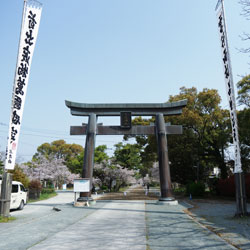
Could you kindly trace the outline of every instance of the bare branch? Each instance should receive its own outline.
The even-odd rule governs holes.
[[[250,0],[240,0],[239,2],[242,6],[242,13],[241,15],[247,18],[250,17]]]

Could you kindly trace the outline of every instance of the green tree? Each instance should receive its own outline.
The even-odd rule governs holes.
[[[238,93],[238,100],[239,104],[244,106],[244,109],[239,111],[237,115],[238,119],[239,135],[241,151],[241,158],[242,166],[243,170],[247,172],[250,171],[250,125],[249,127],[250,121],[250,75],[248,75],[244,77],[237,83]]]
[[[72,173],[78,173],[79,171],[80,170],[74,168],[79,165],[79,161],[83,155],[84,151],[83,147],[81,145],[75,144],[68,144],[63,140],[57,140],[50,143],[44,143],[37,148],[37,152],[34,155],[32,159],[33,163],[38,161],[44,157],[48,159],[61,159],[65,162],[64,163],[69,169]]]
[[[4,174],[3,173],[4,161],[4,152],[0,152],[0,175]]]
[[[107,161],[108,161],[109,158],[106,152],[105,151],[107,150],[107,146],[105,145],[100,145],[95,148],[94,158],[94,162],[97,163],[101,163]]]
[[[50,143],[44,143],[37,148],[37,153],[33,156],[33,160],[36,160],[40,158],[38,157],[45,156],[46,158],[51,157],[52,157],[56,159],[63,159],[66,161],[75,156],[79,154],[83,151],[83,147],[81,145],[75,144],[68,144],[63,140],[57,140]]]
[[[140,172],[141,176],[144,177],[148,174],[149,174],[154,162],[157,161],[157,152],[156,139],[154,135],[150,136],[136,136],[137,146],[140,150],[141,163]],[[150,123],[154,123],[155,119],[154,118],[148,119],[142,119],[142,117],[135,117],[137,118],[133,119],[133,124],[136,125],[150,125]]]
[[[74,157],[71,157],[69,161],[67,161],[67,166],[71,172],[77,174],[81,174],[82,172],[83,165],[84,159],[84,149],[82,152]],[[106,152],[105,151],[107,150],[107,146],[105,145],[100,145],[95,148],[94,157],[94,162],[99,164],[104,162],[108,161],[109,158]]]
[[[137,144],[128,144],[130,143],[124,144],[120,142],[121,143],[115,144],[114,158],[114,162],[119,165],[130,170],[140,170],[141,166],[142,166],[141,162],[140,149]]]
[[[247,106],[249,109],[250,107],[250,75],[248,75],[244,77],[237,83],[238,92],[238,96],[237,99],[239,104]]]
[[[17,181],[21,182],[24,186],[24,187],[28,188],[29,184],[29,180],[28,177],[27,177],[19,166],[20,165],[16,164],[14,170],[10,170],[10,173],[14,174],[13,175],[13,181]]]
[[[250,124],[250,108],[245,108],[245,109],[238,112],[238,120],[239,134],[241,153],[241,157],[242,167],[245,172],[249,172],[250,170]]]
[[[214,167],[219,167],[221,170],[221,174],[224,179],[227,175],[227,168],[224,153],[230,141],[230,134],[231,132],[229,118],[229,111],[221,109],[219,105],[221,100],[217,90],[203,89],[199,94],[196,88],[188,88],[182,87],[179,94],[174,96],[170,96],[168,102],[174,102],[184,99],[188,99],[188,104],[183,110],[182,115],[165,117],[165,121],[169,122],[173,125],[183,125],[183,135],[167,135],[168,143],[169,158],[171,163],[171,174],[172,180],[181,183],[186,184],[188,180],[192,180],[205,178]],[[137,142],[144,150],[145,157],[142,156],[145,165],[148,164],[149,168],[151,167],[153,162],[157,159],[157,148],[155,136],[151,136],[147,137],[136,137]]]
[[[166,120],[174,124],[182,124],[184,127],[183,135],[178,136],[180,141],[184,140],[182,144],[188,143],[189,148],[185,149],[190,152],[189,157],[186,158],[184,164],[180,164],[182,168],[189,166],[190,170],[194,170],[190,172],[199,172],[197,178],[204,178],[211,171],[213,167],[220,167],[222,179],[227,177],[227,168],[225,158],[225,151],[228,146],[231,137],[230,134],[231,132],[229,120],[229,111],[221,109],[220,105],[221,99],[217,90],[211,89],[205,89],[198,93],[196,88],[188,88],[182,87],[180,90],[180,94],[175,96],[170,96],[169,101],[177,101],[183,99],[188,99],[188,104],[183,110],[183,115],[170,117]],[[179,151],[174,154],[169,151],[172,168],[176,165],[176,161],[172,160]],[[176,144],[175,139],[168,142],[171,143],[172,141]],[[171,144],[169,145],[170,151],[172,150]],[[179,147],[177,144],[175,150]],[[193,169],[195,165],[197,168]],[[193,175],[196,176],[197,173]]]

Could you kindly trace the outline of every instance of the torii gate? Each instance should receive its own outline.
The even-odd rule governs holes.
[[[175,199],[172,192],[167,143],[167,134],[182,134],[182,125],[165,125],[164,116],[179,115],[182,113],[182,108],[186,106],[187,100],[176,101],[178,102],[144,104],[146,103],[116,104],[91,104],[71,102],[66,100],[65,103],[68,108],[70,108],[71,114],[75,116],[89,116],[88,123],[81,126],[70,126],[70,135],[86,135],[84,162],[82,172],[82,178],[90,178],[90,185],[92,188],[92,182],[94,159],[95,139],[96,135],[156,135],[158,147],[158,154],[160,178],[160,184],[161,194],[160,201],[174,201]],[[120,126],[105,126],[97,124],[97,116],[120,116]],[[131,116],[155,116],[155,125],[149,125],[145,126],[141,125],[131,125]],[[90,197],[91,199],[91,192],[87,193],[80,193],[80,197],[77,201],[86,201]]]

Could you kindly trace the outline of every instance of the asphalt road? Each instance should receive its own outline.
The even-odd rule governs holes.
[[[114,250],[112,249],[127,250],[144,250],[187,249],[236,249],[230,245],[219,237],[197,223],[182,210],[186,209],[185,204],[175,206],[163,205],[157,205],[156,201],[131,200],[97,201],[95,206],[80,208],[76,208],[72,206],[73,198],[73,193],[65,192],[49,200],[28,204],[23,211],[14,211],[10,214],[18,219],[12,222],[0,224],[0,249],[8,250],[23,249],[30,249],[34,250],[41,249],[89,249],[87,250],[97,249]],[[62,211],[54,211],[53,207],[59,208]]]

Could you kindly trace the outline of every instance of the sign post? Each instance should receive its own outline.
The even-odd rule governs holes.
[[[83,200],[87,202],[86,203],[87,207],[89,205],[88,203],[89,199],[90,187],[90,178],[81,178],[77,179],[74,179],[74,205],[76,206],[78,200],[79,202],[79,198],[77,201],[76,199],[76,193],[80,193],[80,194],[82,193],[87,194],[87,201],[85,200]],[[83,201],[81,200],[80,200],[81,202]]]

